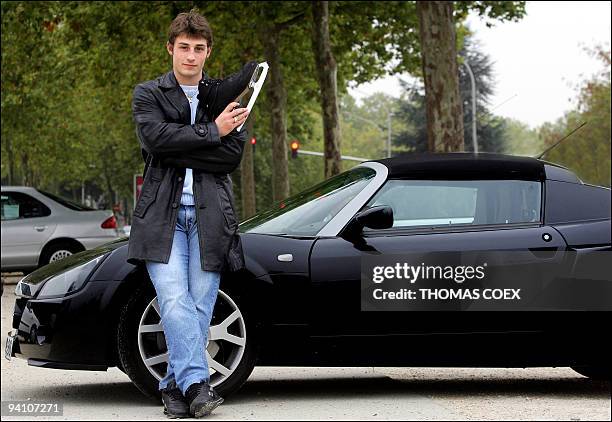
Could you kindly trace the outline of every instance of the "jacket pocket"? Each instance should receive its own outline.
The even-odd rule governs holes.
[[[223,185],[217,184],[217,191],[219,196],[220,202],[220,208],[229,229],[232,231],[236,230],[238,223],[235,216],[232,204],[228,195]]]
[[[135,208],[133,214],[136,217],[143,218],[147,211],[150,206],[155,202],[159,188],[161,184],[161,180],[153,176],[143,184],[142,191]]]

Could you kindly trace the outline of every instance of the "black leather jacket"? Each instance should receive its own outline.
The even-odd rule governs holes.
[[[193,189],[200,246],[201,268],[206,271],[238,270],[244,267],[244,259],[235,212],[231,180],[228,174],[239,165],[248,135],[244,129],[240,132],[234,131],[220,139],[215,122],[209,122],[199,103],[194,124],[190,124],[191,111],[188,102],[172,71],[156,79],[139,84],[134,91],[132,103],[133,115],[143,157],[146,161],[142,191],[134,210],[128,248],[128,262],[138,264],[145,260],[168,263],[179,209],[186,168],[193,168]]]

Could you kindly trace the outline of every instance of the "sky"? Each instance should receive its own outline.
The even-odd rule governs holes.
[[[491,98],[491,108],[495,114],[520,120],[533,128],[547,122],[552,122],[561,117],[576,104],[577,85],[581,80],[595,74],[602,69],[602,64],[583,49],[600,43],[610,49],[611,27],[611,2],[572,2],[528,1],[526,5],[526,16],[518,22],[495,23],[492,28],[487,28],[483,20],[475,14],[468,16],[467,23],[482,47],[483,51],[492,58],[496,83],[496,92]],[[382,92],[395,97],[401,92],[398,75],[381,79],[349,89],[349,93],[358,100],[375,92]],[[404,74],[403,79],[410,79],[410,75]]]

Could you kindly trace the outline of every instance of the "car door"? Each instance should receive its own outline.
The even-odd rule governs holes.
[[[25,193],[13,191],[2,191],[1,197],[2,219],[2,238],[1,245],[2,266],[3,270],[18,270],[37,267],[39,256],[43,246],[52,234],[55,228],[55,224],[50,222],[51,210],[40,201]]]
[[[533,329],[533,322],[525,312],[513,312],[510,318],[506,312],[383,311],[377,312],[361,311],[361,260],[364,256],[442,251],[485,251],[518,249],[531,252],[527,255],[535,262],[562,261],[566,243],[555,230],[542,224],[542,184],[537,181],[505,180],[467,181],[390,180],[363,206],[389,205],[394,211],[394,227],[380,230],[364,229],[361,239],[350,241],[340,236],[321,238],[316,241],[311,256],[311,287],[314,312],[311,318],[311,331],[315,336],[402,334],[495,331]]]

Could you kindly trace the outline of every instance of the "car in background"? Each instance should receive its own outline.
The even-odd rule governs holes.
[[[235,392],[246,381],[255,366],[299,366],[552,367],[567,366],[592,379],[610,379],[612,350],[608,341],[612,295],[599,295],[600,287],[612,285],[612,280],[581,279],[568,291],[562,281],[550,285],[550,295],[564,300],[517,312],[500,310],[479,312],[431,311],[362,312],[362,259],[378,255],[404,254],[413,251],[522,251],[532,264],[576,264],[602,251],[611,251],[610,188],[585,184],[568,169],[535,158],[490,154],[455,153],[451,154],[412,154],[365,162],[257,213],[239,225],[246,266],[242,271],[223,272],[210,327],[206,355],[211,371],[210,381],[223,397]],[[104,371],[111,367],[119,367],[144,394],[159,400],[158,382],[166,375],[169,358],[156,293],[145,266],[127,263],[128,242],[125,238],[51,264],[23,278],[17,286],[12,328],[6,340],[5,358],[19,357],[36,367]],[[575,299],[580,309],[568,311],[565,301]],[[581,308],[583,299],[589,292],[595,303]]]
[[[88,250],[117,239],[122,235],[118,230],[116,220],[111,210],[96,210],[47,192],[32,187],[16,186],[2,186],[1,191],[1,272],[21,272],[28,273],[51,262],[62,259],[77,252]]]

